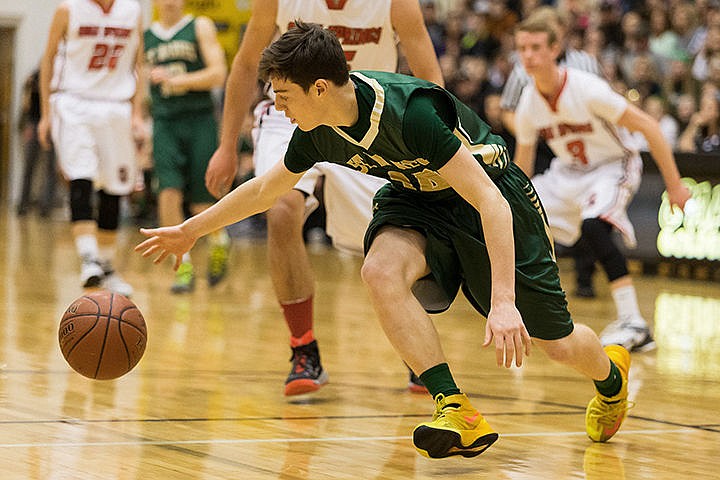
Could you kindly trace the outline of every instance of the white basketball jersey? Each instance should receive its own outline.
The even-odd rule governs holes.
[[[534,88],[524,88],[516,113],[516,137],[518,144],[531,145],[538,136],[544,140],[563,164],[579,170],[591,170],[602,164],[637,155],[635,142],[627,130],[614,125],[626,110],[628,103],[624,97],[613,91],[607,82],[595,75],[570,68],[560,70],[564,82],[560,92],[553,105]]]
[[[137,0],[116,0],[107,12],[95,0],[68,0],[69,10],[69,22],[66,36],[55,59],[53,91],[68,93],[89,99],[120,101],[127,101],[134,95],[136,87],[135,65],[140,33],[138,29],[141,11]]]
[[[397,70],[398,55],[395,36],[390,17],[391,0],[278,0],[278,8],[276,23],[282,34],[294,25],[296,19],[319,24],[335,33],[340,41],[351,69],[379,70],[393,72]]]

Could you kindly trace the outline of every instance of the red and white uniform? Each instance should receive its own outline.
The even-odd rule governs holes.
[[[570,68],[560,70],[563,80],[561,91],[551,104],[535,87],[524,89],[516,111],[516,140],[519,145],[532,145],[538,137],[543,138],[556,156],[547,171],[534,177],[532,181],[545,208],[553,234],[559,243],[570,246],[580,238],[582,220],[590,218],[600,218],[608,222],[621,232],[628,247],[636,246],[634,229],[627,216],[627,208],[641,182],[642,163],[634,140],[628,131],[614,126],[628,106],[627,99],[612,90],[606,81],[595,75]]]
[[[320,24],[334,32],[340,41],[351,69],[379,70],[393,72],[397,69],[398,56],[396,40],[390,17],[391,0],[278,0],[276,23],[282,34],[292,27],[296,19]],[[372,216],[372,201],[375,191],[387,182],[337,165],[319,163],[304,175],[295,188],[308,194],[308,215],[317,204],[317,200],[312,196],[318,175],[326,175],[324,195],[327,218],[326,229],[335,246],[344,250],[362,252],[364,232]],[[261,175],[283,158],[295,127],[283,114],[274,108],[272,99],[259,103],[255,110],[255,152],[254,157],[256,174]]]
[[[67,0],[69,19],[66,35],[55,58],[51,88],[53,92],[51,99],[53,139],[63,172],[68,179],[92,179],[97,187],[111,194],[123,195],[131,192],[135,181],[135,147],[131,130],[131,99],[135,93],[137,83],[135,65],[139,43],[139,25],[141,10],[137,0],[115,0],[109,10],[104,10],[95,0]]]

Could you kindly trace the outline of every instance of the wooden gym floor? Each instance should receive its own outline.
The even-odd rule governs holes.
[[[149,334],[147,353],[135,370],[117,381],[91,381],[73,372],[64,361],[57,346],[57,324],[66,306],[82,292],[77,280],[78,264],[66,222],[0,215],[0,425],[0,478],[11,480],[83,479],[483,479],[720,479],[720,284],[647,277],[635,278],[643,314],[653,322],[659,349],[632,357],[631,398],[636,404],[618,435],[607,444],[593,444],[584,433],[584,410],[594,391],[590,382],[548,360],[537,348],[522,369],[497,369],[492,352],[481,348],[485,323],[462,298],[435,320],[451,365],[462,388],[500,434],[499,442],[475,459],[429,460],[416,454],[409,438],[414,425],[431,417],[433,405],[429,396],[406,392],[407,372],[381,331],[359,279],[360,260],[321,246],[311,250],[317,275],[316,334],[331,382],[315,395],[286,399],[281,392],[289,366],[288,335],[267,276],[264,242],[239,239],[233,244],[232,269],[226,281],[211,290],[201,275],[194,294],[173,297],[168,290],[172,279],[169,263],[158,268],[131,251],[140,238],[134,227],[126,227],[121,235],[125,250],[117,266],[136,289],[134,299],[147,319]],[[586,300],[569,297],[574,318],[600,331],[615,315],[604,279],[598,277],[598,299]],[[205,246],[202,242],[195,250],[196,268],[203,275]],[[571,264],[561,261],[566,286],[572,287]]]

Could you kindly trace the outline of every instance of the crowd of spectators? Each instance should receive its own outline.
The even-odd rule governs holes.
[[[586,51],[597,59],[605,76],[617,91],[658,119],[668,140],[677,152],[720,153],[720,0],[559,0],[553,4],[568,21],[568,47]],[[442,68],[448,89],[478,112],[502,135],[512,142],[512,137],[498,119],[497,99],[516,61],[513,39],[514,25],[534,9],[544,4],[538,0],[462,0],[453,2],[438,0],[421,0],[425,21]],[[645,139],[638,138],[642,147]]]

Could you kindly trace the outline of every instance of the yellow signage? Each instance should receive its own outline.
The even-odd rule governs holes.
[[[243,33],[251,14],[251,0],[185,0],[185,10],[196,16],[205,16],[214,21],[218,35],[218,39],[225,52],[228,68],[230,66],[239,46]],[[153,10],[153,18],[157,19],[157,11]]]

